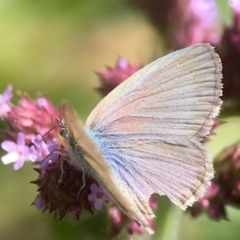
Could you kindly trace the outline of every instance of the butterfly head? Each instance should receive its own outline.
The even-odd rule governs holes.
[[[64,139],[68,139],[69,137],[67,129],[65,123],[64,119],[60,119],[59,121],[59,125],[61,129],[60,130],[60,134]]]

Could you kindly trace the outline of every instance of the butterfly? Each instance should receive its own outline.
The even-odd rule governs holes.
[[[202,143],[204,139],[209,133],[213,125],[213,118],[219,114],[221,103],[222,86],[221,82],[222,74],[222,67],[220,59],[213,47],[208,44],[197,44],[174,52],[155,61],[144,67],[122,83],[100,101],[90,114],[84,125],[78,119],[72,108],[67,104],[62,105],[62,110],[64,121],[62,125],[62,135],[68,144],[69,160],[70,164],[95,178],[121,210],[150,233],[154,232],[149,226],[146,217],[153,218],[154,214],[149,205],[149,197],[154,193],[165,195],[175,204],[184,210],[204,195],[214,174],[210,155]]]

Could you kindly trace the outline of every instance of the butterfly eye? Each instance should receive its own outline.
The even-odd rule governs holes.
[[[65,139],[67,139],[69,137],[68,134],[65,123],[66,122],[62,119],[60,119],[59,122],[60,127],[61,127],[60,131],[60,135]]]
[[[65,127],[62,127],[60,131],[60,135],[65,139],[67,139],[69,137],[67,131]]]

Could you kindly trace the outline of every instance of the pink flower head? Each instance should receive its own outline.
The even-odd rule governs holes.
[[[5,164],[14,163],[14,169],[17,170],[23,166],[25,160],[28,159],[28,148],[29,147],[25,146],[25,135],[19,131],[17,139],[17,143],[7,140],[2,142],[1,146],[4,150],[8,152],[8,153],[1,158],[2,162]]]
[[[101,82],[101,86],[96,89],[103,94],[105,96],[117,86],[128,78],[134,73],[138,71],[138,70],[142,68],[142,66],[135,66],[130,64],[126,59],[122,58],[118,58],[118,59],[114,67],[107,67],[107,70],[104,71],[99,73],[98,74],[99,77]]]
[[[63,161],[61,164],[58,158],[57,160],[46,166],[46,168],[37,168],[33,169],[38,173],[38,178],[30,183],[37,184],[39,193],[35,199],[32,205],[33,205],[40,210],[48,210],[49,212],[53,212],[55,216],[58,216],[60,220],[67,215],[72,215],[79,220],[80,214],[84,211],[93,213],[93,209],[92,202],[89,201],[88,198],[91,193],[90,186],[96,181],[86,174],[85,179],[85,185],[82,189],[83,183],[83,173],[79,170],[74,168],[68,164],[68,161]]]
[[[205,42],[214,44],[218,44],[220,40],[219,25],[219,20],[217,12],[217,7],[214,0],[153,0],[149,1],[143,0],[128,0],[132,2],[144,12],[159,31],[163,40],[165,40],[165,45],[170,49],[179,49],[201,42]]]
[[[49,162],[50,161],[54,161],[58,159],[59,157],[59,155],[53,152],[56,148],[58,144],[57,140],[54,137],[47,145],[44,141],[41,135],[38,135],[32,139],[32,144],[33,142],[34,146],[31,146],[29,150],[30,155],[29,156],[30,160],[34,162],[38,162],[42,161],[41,166],[42,168],[46,168]]]
[[[184,28],[180,29],[176,31],[176,35],[179,46],[179,48],[186,47],[198,43],[205,42],[209,42],[215,45],[219,43],[220,39],[218,28],[219,23],[218,14],[217,8],[215,2],[212,0],[191,0],[182,17],[185,19],[184,24]]]
[[[7,88],[2,95],[0,93],[0,117],[2,116],[6,116],[4,115],[11,110],[10,109],[9,103],[12,97],[12,92],[11,94],[12,88],[12,86],[10,85],[8,85]]]
[[[46,96],[41,96],[34,100],[30,99],[27,95],[23,94],[19,94],[19,101],[17,106],[13,106],[4,119],[9,126],[7,133],[8,138],[14,138],[17,132],[22,132],[25,134],[27,143],[31,143],[32,138],[36,136],[37,134],[44,135],[53,125],[51,116],[55,115],[60,117],[60,111],[54,108],[49,100]],[[51,140],[56,134],[56,130],[52,130],[46,136],[47,140]]]
[[[94,206],[96,210],[100,211],[102,208],[103,202],[108,201],[110,201],[110,199],[109,197],[100,186],[96,186],[98,185],[94,183],[90,186],[91,193],[88,196],[88,200],[94,202]]]

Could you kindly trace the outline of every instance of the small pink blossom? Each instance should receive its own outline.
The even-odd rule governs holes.
[[[14,163],[14,169],[17,170],[23,166],[25,160],[28,159],[28,148],[29,147],[25,146],[25,135],[19,131],[17,139],[17,143],[7,140],[2,142],[1,146],[4,150],[8,152],[8,153],[1,158],[2,162],[5,164]]]
[[[108,212],[111,219],[114,224],[116,225],[120,224],[121,220],[122,220],[122,216],[120,211],[119,208],[115,207],[111,207]]]
[[[102,208],[103,202],[108,201],[110,201],[110,198],[108,196],[100,186],[96,186],[98,185],[94,183],[90,186],[91,193],[88,196],[88,200],[94,202],[94,206],[96,210],[100,211]]]
[[[106,70],[101,72],[97,73],[100,79],[101,84],[102,85],[96,89],[103,94],[105,96],[117,86],[128,78],[137,71],[143,67],[141,66],[135,65],[131,65],[126,59],[122,58],[118,58],[118,59],[114,67],[106,67]]]

